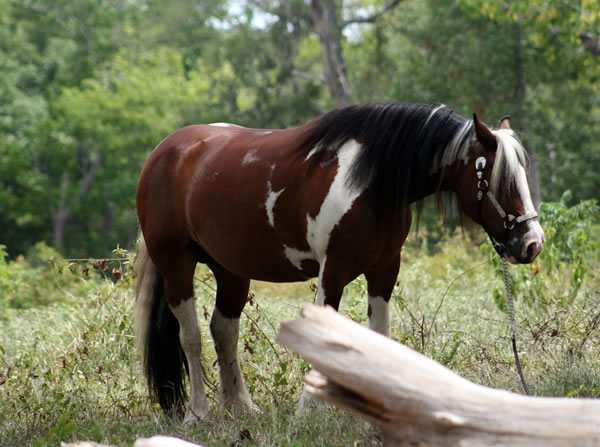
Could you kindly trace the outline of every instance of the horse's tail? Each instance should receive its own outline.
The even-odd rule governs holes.
[[[150,257],[144,240],[140,238],[135,266],[136,279],[135,329],[138,346],[142,354],[144,371],[151,396],[157,399],[162,409],[166,412],[182,412],[186,398],[184,378],[184,369],[187,365],[185,357],[179,341],[179,323],[169,308],[165,294],[163,279]]]

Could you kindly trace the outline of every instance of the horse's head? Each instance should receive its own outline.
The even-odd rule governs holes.
[[[509,117],[503,118],[500,123],[499,129],[491,131],[474,116],[474,136],[470,153],[473,155],[459,173],[458,191],[459,201],[464,213],[483,227],[490,237],[498,253],[512,263],[531,263],[541,251],[545,241],[543,231],[537,219],[537,215],[531,199],[525,168],[526,164],[526,153],[510,128]]]

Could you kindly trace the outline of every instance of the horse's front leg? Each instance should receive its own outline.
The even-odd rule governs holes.
[[[336,262],[334,258],[326,258],[320,262],[320,266],[316,303],[321,306],[325,305],[329,305],[338,310],[345,285],[349,283],[357,275],[351,275],[343,268],[342,264]],[[322,403],[315,400],[304,390],[297,405],[296,415],[302,414],[308,405],[316,406]]]
[[[369,325],[370,329],[374,330],[386,336],[389,336],[389,303],[398,275],[400,263],[400,253],[396,258],[386,266],[379,270],[375,270],[365,274],[368,286],[368,309]]]

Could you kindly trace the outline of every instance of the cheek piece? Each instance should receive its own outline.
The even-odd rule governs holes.
[[[478,157],[475,162],[476,173],[478,181],[477,188],[478,213],[481,224],[488,235],[499,256],[504,257],[510,231],[514,229],[516,225],[538,217],[537,212],[532,212],[525,214],[516,216],[506,213],[494,195],[489,189],[489,185],[484,175],[484,171],[486,164],[486,159],[483,157]],[[489,199],[503,221],[503,225],[505,230],[504,236],[502,241],[500,241],[490,234],[482,218],[482,204],[485,197]]]

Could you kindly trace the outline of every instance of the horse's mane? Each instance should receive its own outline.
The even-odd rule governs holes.
[[[346,181],[349,186],[363,190],[369,187],[373,194],[377,209],[382,212],[396,211],[407,205],[416,197],[421,197],[431,179],[431,174],[442,171],[456,162],[468,160],[474,136],[473,122],[441,104],[421,104],[389,103],[379,104],[356,105],[334,110],[314,119],[304,135],[298,149],[309,153],[310,162],[318,163],[336,153],[348,140],[357,140],[361,145],[361,149],[350,170]],[[495,193],[501,187],[509,189],[515,180],[518,164],[525,165],[525,151],[510,129],[493,130],[499,143],[490,186]],[[455,200],[446,194],[437,195],[443,205],[453,204]]]

